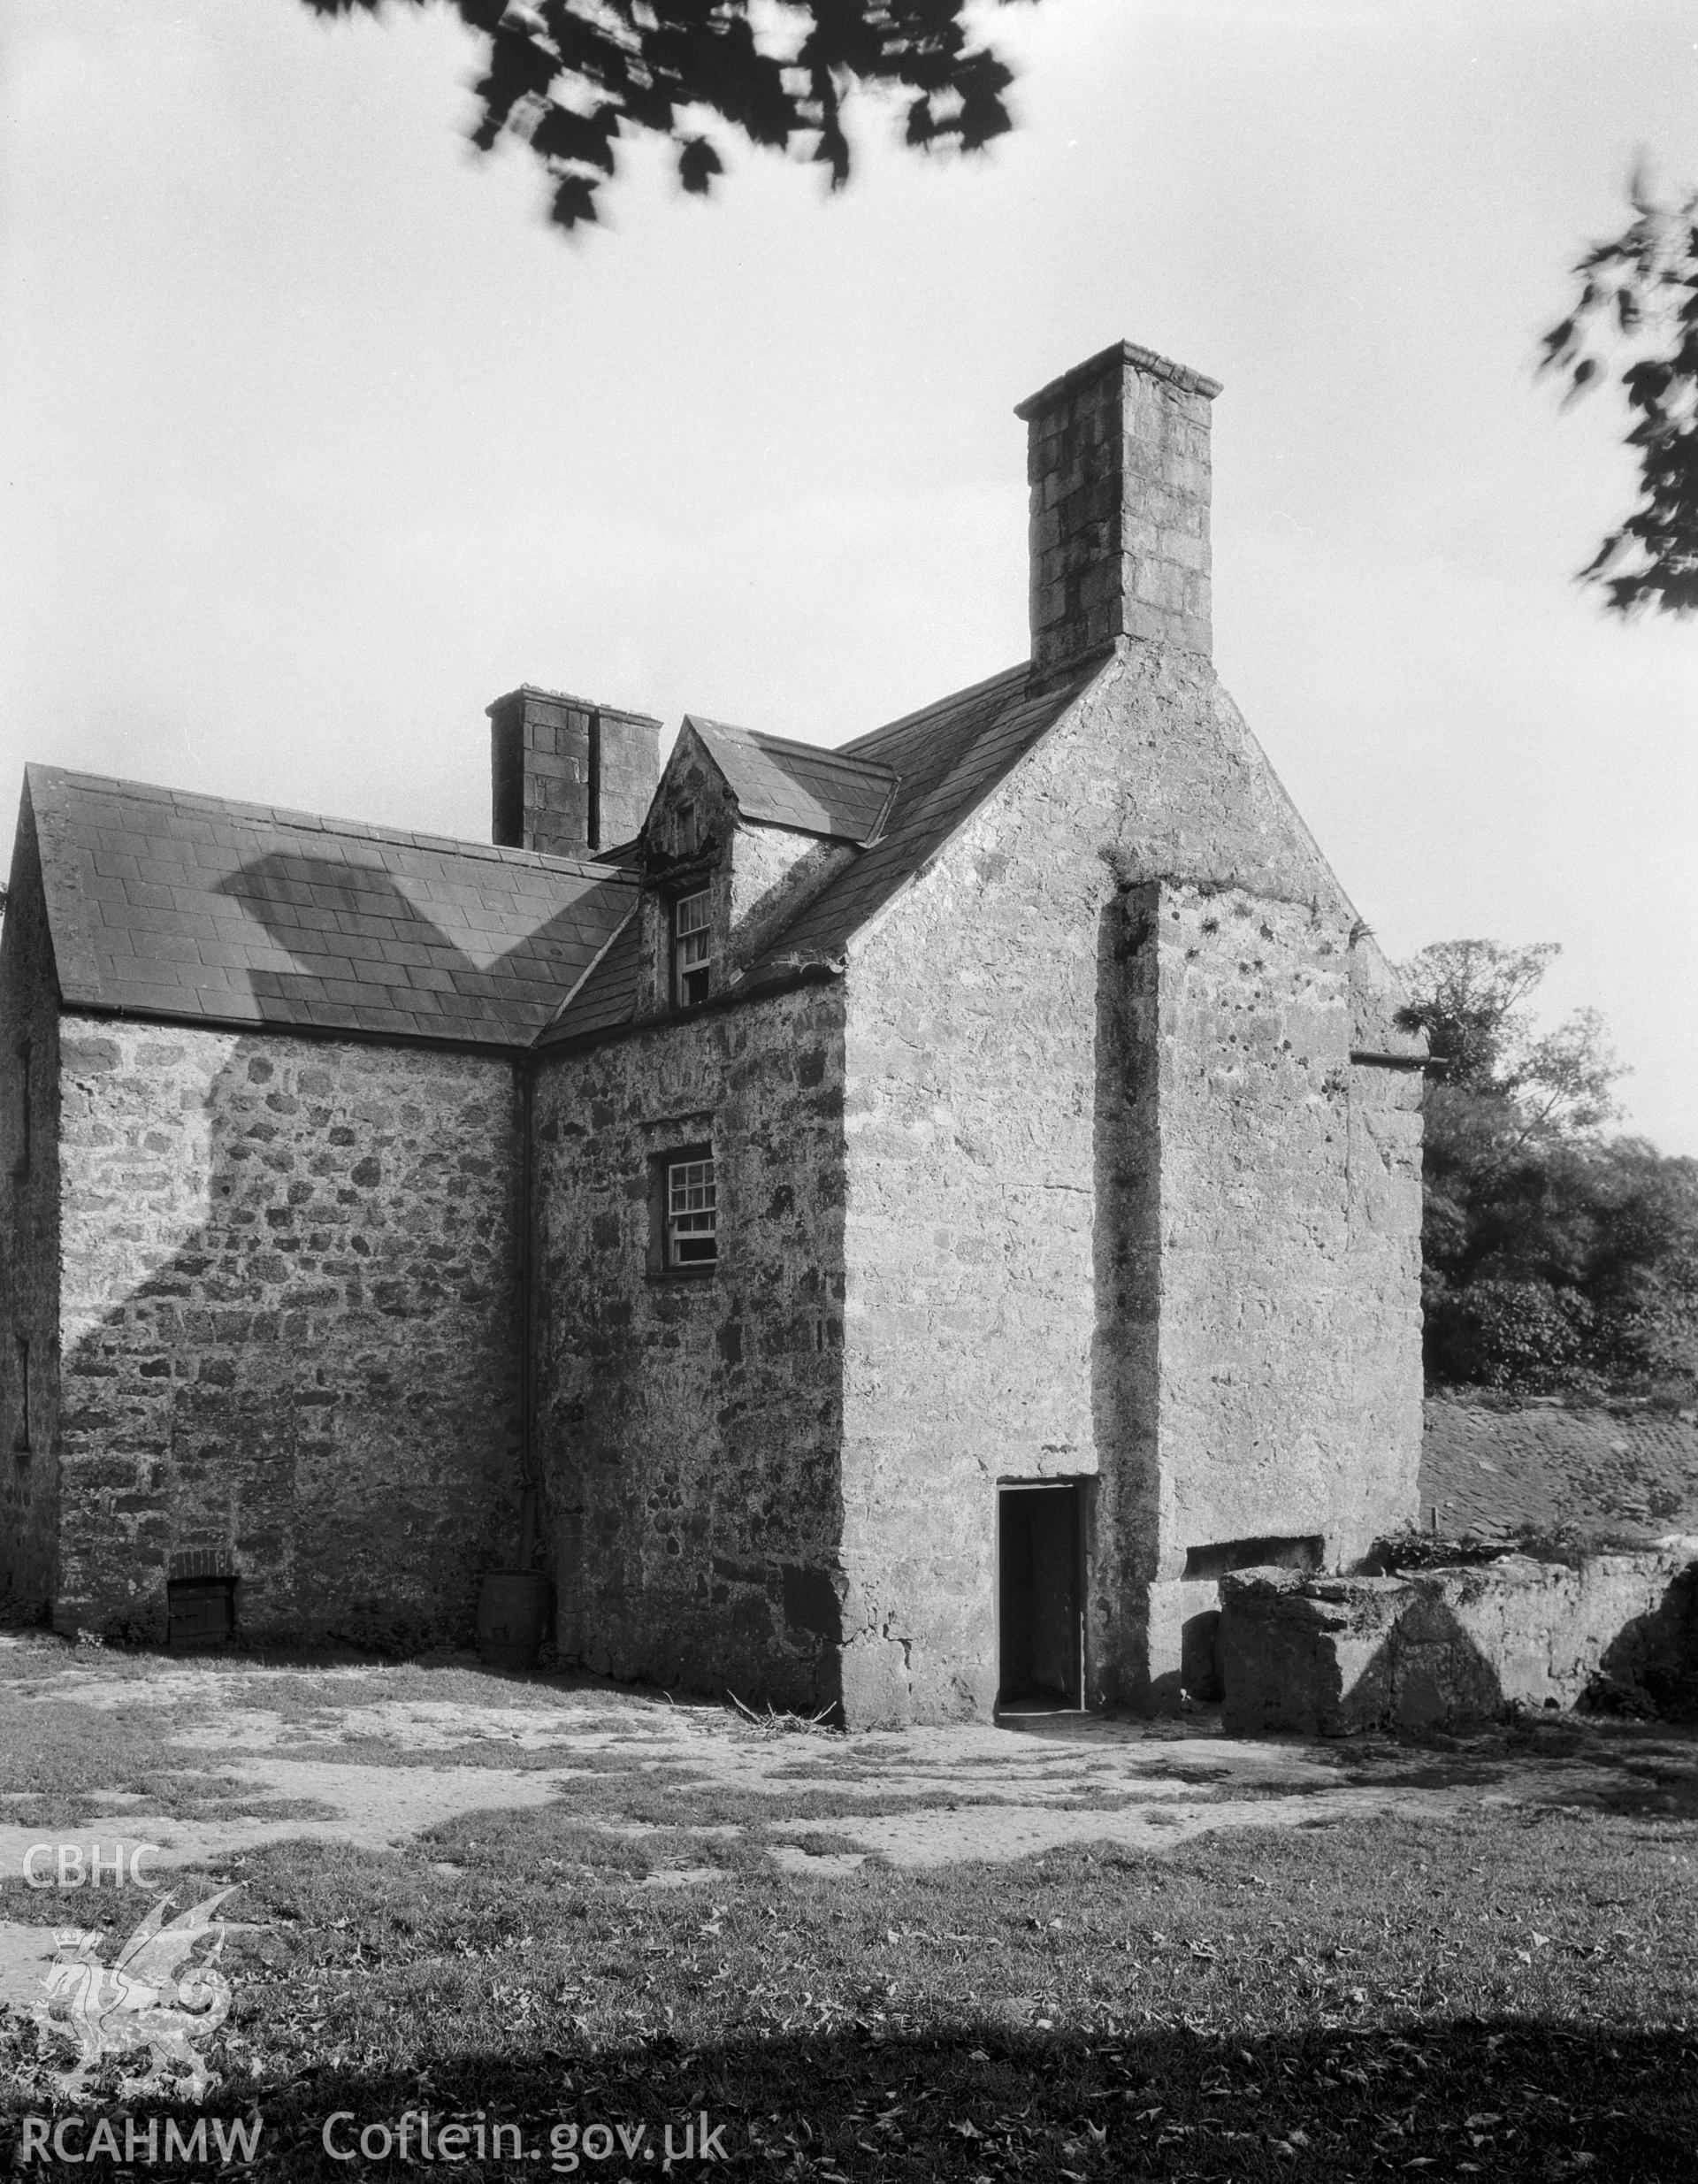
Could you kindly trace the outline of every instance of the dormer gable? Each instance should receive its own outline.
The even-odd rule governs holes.
[[[898,776],[883,764],[687,715],[644,823],[639,866],[643,885],[637,1011],[640,1016],[686,1010],[731,989],[772,936],[848,863],[878,839],[896,798]]]

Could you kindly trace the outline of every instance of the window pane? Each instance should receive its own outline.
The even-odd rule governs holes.
[[[708,1000],[711,985],[709,915],[710,892],[703,890],[677,900],[673,909],[675,938],[674,978],[676,1004],[688,1008]]]
[[[668,1174],[669,1263],[675,1266],[713,1262],[716,1258],[716,1183],[714,1160],[710,1158],[669,1164]]]

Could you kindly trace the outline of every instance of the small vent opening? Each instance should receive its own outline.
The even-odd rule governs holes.
[[[1273,1567],[1311,1572],[1322,1567],[1324,1540],[1319,1535],[1263,1536],[1199,1545],[1188,1550],[1183,1575],[1186,1580],[1212,1580],[1234,1571],[1259,1567]]]
[[[168,1642],[172,1650],[202,1650],[226,1645],[235,1635],[235,1578],[229,1576],[210,1576],[172,1580],[168,1583]]]

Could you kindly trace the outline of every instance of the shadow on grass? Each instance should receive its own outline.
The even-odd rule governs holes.
[[[667,2126],[677,2153],[689,2127],[698,2155],[705,2115],[715,2161],[683,2163],[684,2173],[804,2180],[1086,2178],[1348,2180],[1401,2176],[1618,2180],[1670,2184],[1691,2173],[1698,2036],[1672,2030],[1572,2029],[1514,2018],[1390,2030],[1320,2030],[1275,2036],[1200,2035],[1175,2025],[1066,2034],[980,2019],[917,2032],[898,2018],[812,2031],[792,2027],[686,2050],[662,2038],[616,2049],[469,2054],[416,2071],[307,2069],[285,2087],[229,2081],[207,2104],[210,2118],[261,2119],[253,2176],[302,2180],[417,2174],[417,2121],[407,2165],[393,2150],[400,2119],[428,2109],[433,2134],[458,2121],[467,2133],[454,2173],[465,2180],[579,2173],[609,2180],[662,2174]],[[19,2173],[57,2180],[111,2175],[104,2161],[46,2161]],[[74,2155],[103,2108],[96,2102],[63,2143]],[[487,2135],[503,2127],[501,2158]]]
[[[1677,1820],[1698,1818],[1698,1732],[1682,1724],[1590,1721],[1569,1717],[1559,1723],[1504,1726],[1463,1740],[1435,1738],[1339,1748],[1339,1778],[1355,1784],[1415,1789],[1511,1788],[1518,1803],[1586,1808],[1628,1818]]]
[[[1648,1756],[1623,1765],[1619,1777],[1581,1800],[1598,1810],[1627,1818],[1690,1821],[1698,1820],[1698,1753],[1690,1752],[1661,1759]]]

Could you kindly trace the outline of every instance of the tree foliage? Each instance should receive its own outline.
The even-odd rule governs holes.
[[[1602,1018],[1593,1010],[1578,1011],[1556,1031],[1535,1039],[1522,1004],[1539,985],[1561,950],[1554,942],[1512,949],[1489,940],[1468,939],[1431,945],[1403,969],[1411,993],[1408,1013],[1427,1032],[1431,1054],[1442,1063],[1449,1088],[1501,1096],[1523,1139],[1589,1130],[1615,1118],[1612,1084],[1626,1071],[1614,1061]]]
[[[1573,268],[1578,287],[1573,308],[1544,338],[1541,369],[1562,376],[1572,398],[1602,383],[1609,364],[1615,364],[1632,422],[1625,441],[1637,452],[1641,502],[1605,539],[1580,577],[1602,586],[1610,609],[1624,615],[1643,607],[1683,615],[1698,609],[1698,192],[1676,203],[1659,204],[1639,176],[1628,193],[1633,217],[1621,233],[1588,249]]]
[[[1640,1138],[1603,1138],[1600,1129],[1617,1114],[1611,1089],[1622,1075],[1595,1011],[1579,1011],[1555,1031],[1536,1037],[1524,1005],[1559,951],[1549,943],[1519,950],[1472,939],[1431,946],[1404,968],[1413,1015],[1426,1027],[1433,1053],[1450,1065],[1426,1099],[1423,1290],[1427,1368],[1432,1380],[1523,1390],[1645,1391],[1669,1385],[1689,1389],[1698,1373],[1698,1161],[1665,1157]]]
[[[856,89],[885,90],[904,101],[904,141],[915,149],[979,149],[1012,126],[1006,95],[1013,80],[1010,68],[968,27],[968,0],[302,0],[317,15],[381,14],[387,6],[447,5],[481,42],[486,57],[476,89],[482,109],[472,142],[486,151],[506,133],[525,141],[553,181],[550,218],[565,229],[598,218],[598,191],[617,171],[617,141],[628,132],[651,132],[672,142],[683,188],[701,195],[724,169],[713,126],[758,146],[789,151],[800,141],[838,188],[848,180],[853,161],[845,110]]]

